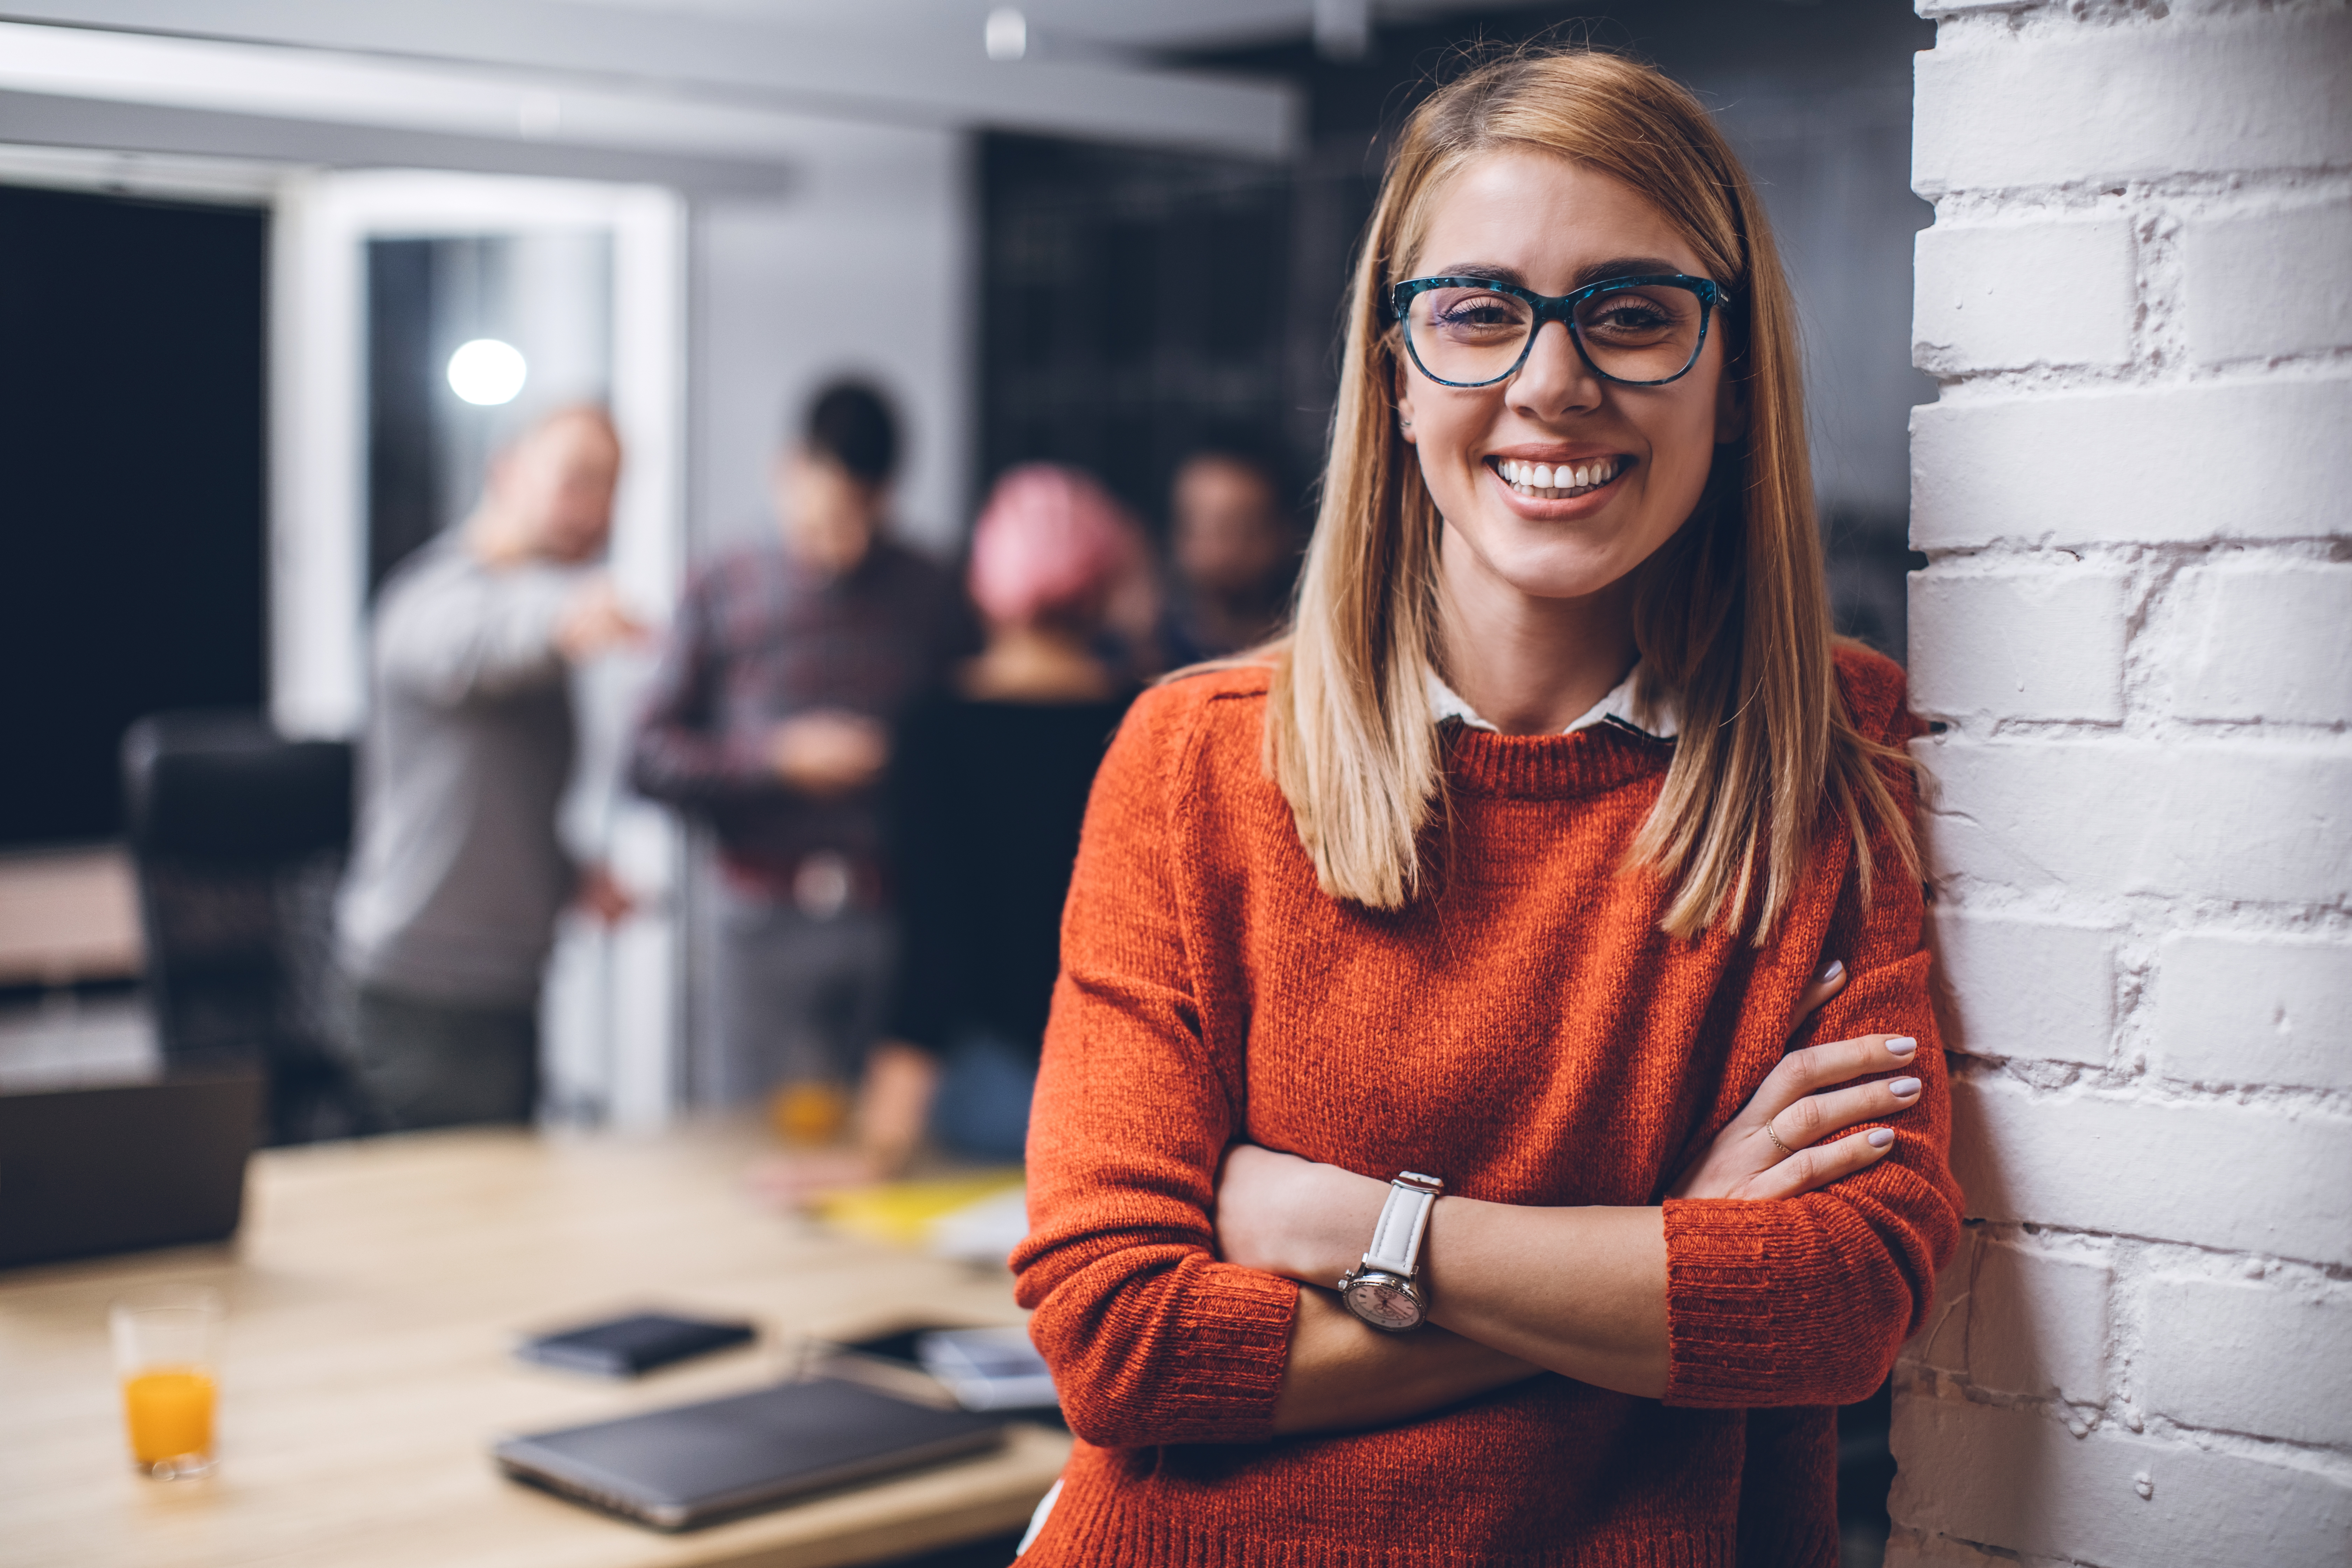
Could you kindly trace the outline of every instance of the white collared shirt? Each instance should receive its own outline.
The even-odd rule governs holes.
[[[1636,700],[1636,683],[1642,668],[1639,660],[1622,680],[1591,709],[1559,731],[1566,734],[1613,721],[1657,740],[1674,739],[1678,732],[1678,717],[1670,700],[1662,698],[1645,715],[1641,712]],[[1493,731],[1496,727],[1477,713],[1433,670],[1429,677],[1429,699],[1434,720],[1459,719],[1466,727]]]

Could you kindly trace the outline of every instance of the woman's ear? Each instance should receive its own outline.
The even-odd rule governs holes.
[[[1418,444],[1413,423],[1413,408],[1409,388],[1410,384],[1405,365],[1399,360],[1393,366],[1395,414],[1402,439],[1409,445]]]

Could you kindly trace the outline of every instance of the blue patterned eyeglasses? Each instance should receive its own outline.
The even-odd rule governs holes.
[[[1632,385],[1661,385],[1677,380],[1694,365],[1704,345],[1713,311],[1728,306],[1729,295],[1710,279],[1676,274],[1608,279],[1556,298],[1496,279],[1437,276],[1397,283],[1391,289],[1391,304],[1415,364],[1431,379],[1453,387],[1479,387],[1507,380],[1519,372],[1544,321],[1562,321],[1584,363],[1601,378]]]

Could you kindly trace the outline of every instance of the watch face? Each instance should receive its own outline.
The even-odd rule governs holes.
[[[1361,1319],[1378,1328],[1394,1332],[1418,1327],[1423,1317],[1423,1306],[1397,1276],[1373,1273],[1350,1284],[1343,1295],[1347,1305]]]

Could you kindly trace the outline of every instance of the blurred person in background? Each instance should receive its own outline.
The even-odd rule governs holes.
[[[1137,687],[1097,651],[1107,616],[1148,552],[1140,528],[1097,481],[1071,468],[1031,463],[1002,477],[974,530],[966,585],[986,625],[983,650],[958,668],[950,686],[911,707],[899,727],[887,800],[903,946],[887,1037],[871,1051],[855,1110],[856,1145],[777,1163],[759,1179],[780,1198],[898,1173],[929,1136],[948,1153],[993,1163],[1021,1160],[1038,1058],[1059,963],[1059,922],[1093,776]]]
[[[1181,666],[1239,652],[1273,637],[1284,622],[1299,557],[1300,542],[1273,466],[1237,442],[1208,446],[1188,457],[1175,473],[1171,498],[1171,552],[1174,580],[1163,639],[1172,665]]]
[[[884,1021],[896,943],[884,877],[880,784],[890,756],[890,725],[975,645],[970,616],[949,574],[883,536],[900,445],[896,417],[879,393],[843,381],[819,393],[798,437],[775,462],[772,489],[780,535],[712,561],[689,582],[633,743],[629,775],[635,789],[704,821],[715,834],[721,873],[718,1053],[704,1087],[709,1100],[731,1105],[772,1094],[787,1133],[821,1142],[836,1131],[853,1081]]]
[[[539,1096],[538,996],[557,914],[573,898],[608,922],[627,914],[628,899],[601,865],[576,866],[558,838],[557,812],[574,764],[575,730],[569,667],[645,637],[594,562],[606,546],[622,449],[604,411],[583,405],[553,412],[494,460],[480,505],[462,526],[418,551],[386,580],[376,611],[372,650],[373,700],[363,745],[358,845],[338,910],[339,959],[353,984],[357,1065],[380,1113],[394,1129],[530,1120]]]

